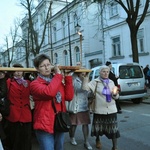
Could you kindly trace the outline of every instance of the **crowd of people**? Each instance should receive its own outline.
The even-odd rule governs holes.
[[[82,125],[82,130],[84,139],[83,141],[83,145],[87,150],[91,150],[93,149],[89,141],[89,135],[94,136],[95,138],[95,144],[96,148],[101,149],[102,145],[100,137],[104,135],[108,138],[112,140],[112,150],[117,150],[117,140],[120,136],[117,121],[117,113],[122,110],[117,102],[119,95],[117,87],[117,78],[111,71],[111,62],[106,62],[106,65],[100,66],[99,77],[89,82],[89,72],[86,72],[84,67],[79,71],[62,73],[57,65],[53,66],[49,57],[44,54],[40,54],[34,58],[33,63],[37,71],[35,78],[31,80],[23,71],[12,71],[7,77],[6,72],[0,71],[0,98],[7,96],[10,101],[10,114],[6,116],[0,113],[0,150],[32,150],[32,132],[34,131],[38,142],[40,150],[64,150],[64,132],[55,132],[54,128],[55,114],[52,104],[53,101],[58,111],[64,112],[68,111],[71,122],[71,127],[68,134],[70,138],[70,143],[75,146],[79,143],[76,142],[76,130],[77,126]],[[96,96],[90,103],[93,107],[92,121],[91,116],[89,109],[89,99],[92,95]],[[13,67],[20,67],[24,67],[20,64],[14,64]],[[32,112],[31,104],[31,100],[34,101],[34,107]],[[91,135],[89,128],[91,124]]]

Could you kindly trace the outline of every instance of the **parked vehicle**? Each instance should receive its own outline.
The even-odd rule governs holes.
[[[119,77],[118,80],[119,95],[120,94],[119,100],[132,100],[134,104],[135,103],[137,104],[141,102],[144,96],[146,96],[147,92],[145,84],[145,77],[143,71],[143,70],[139,64],[137,63],[114,63],[116,64],[112,64],[112,70],[115,75]],[[94,67],[96,68],[92,68],[92,71],[89,76],[89,80],[91,80],[97,78],[99,75],[99,67]]]

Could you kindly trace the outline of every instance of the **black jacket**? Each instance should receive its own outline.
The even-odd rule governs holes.
[[[0,98],[6,97],[7,93],[7,86],[6,79],[4,78],[2,79],[0,79]],[[2,124],[2,120],[0,123],[0,139],[4,139],[5,137],[5,135]],[[1,112],[0,111],[0,113],[1,113]],[[4,118],[4,117],[3,116],[3,118]]]
[[[0,80],[0,98],[2,98],[6,96],[7,94],[7,85],[6,80],[7,79],[3,78],[1,79]]]
[[[110,71],[109,76],[109,80],[110,78],[113,82],[114,81],[115,86],[118,86],[117,78],[116,78],[115,74]]]

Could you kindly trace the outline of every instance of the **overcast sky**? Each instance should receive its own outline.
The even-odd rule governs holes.
[[[7,36],[9,32],[11,25],[13,28],[13,22],[15,18],[16,17],[20,18],[18,17],[21,16],[21,10],[22,8],[18,6],[17,5],[17,1],[19,0],[1,0],[0,9],[0,48],[2,44],[4,44],[3,40],[6,34]]]

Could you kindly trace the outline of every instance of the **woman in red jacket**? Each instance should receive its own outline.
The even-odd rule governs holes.
[[[35,132],[40,146],[40,150],[63,150],[64,138],[64,133],[60,132],[54,132],[54,126],[55,114],[52,105],[52,101],[53,99],[57,110],[57,111],[61,111],[65,112],[66,111],[65,100],[72,100],[74,93],[74,91],[72,82],[72,78],[71,76],[67,76],[63,77],[58,67],[56,65],[53,69],[53,76],[51,71],[52,65],[50,59],[47,55],[43,54],[39,54],[34,60],[34,65],[38,72],[38,77],[30,84],[30,88],[33,99],[35,103],[34,113],[33,116],[34,116],[33,121]]]
[[[14,73],[13,71],[12,77],[7,79],[8,95],[8,97],[10,101],[10,113],[8,117],[6,117],[6,118],[8,122],[8,126],[5,132],[6,132],[7,139],[6,140],[6,146],[8,146],[8,149],[11,150],[31,150],[31,146],[32,128],[32,118],[30,104],[30,98],[29,100],[30,94],[30,81],[28,80],[24,80],[22,71],[15,71]],[[22,68],[24,67],[20,64],[14,64],[13,67],[18,67]]]

